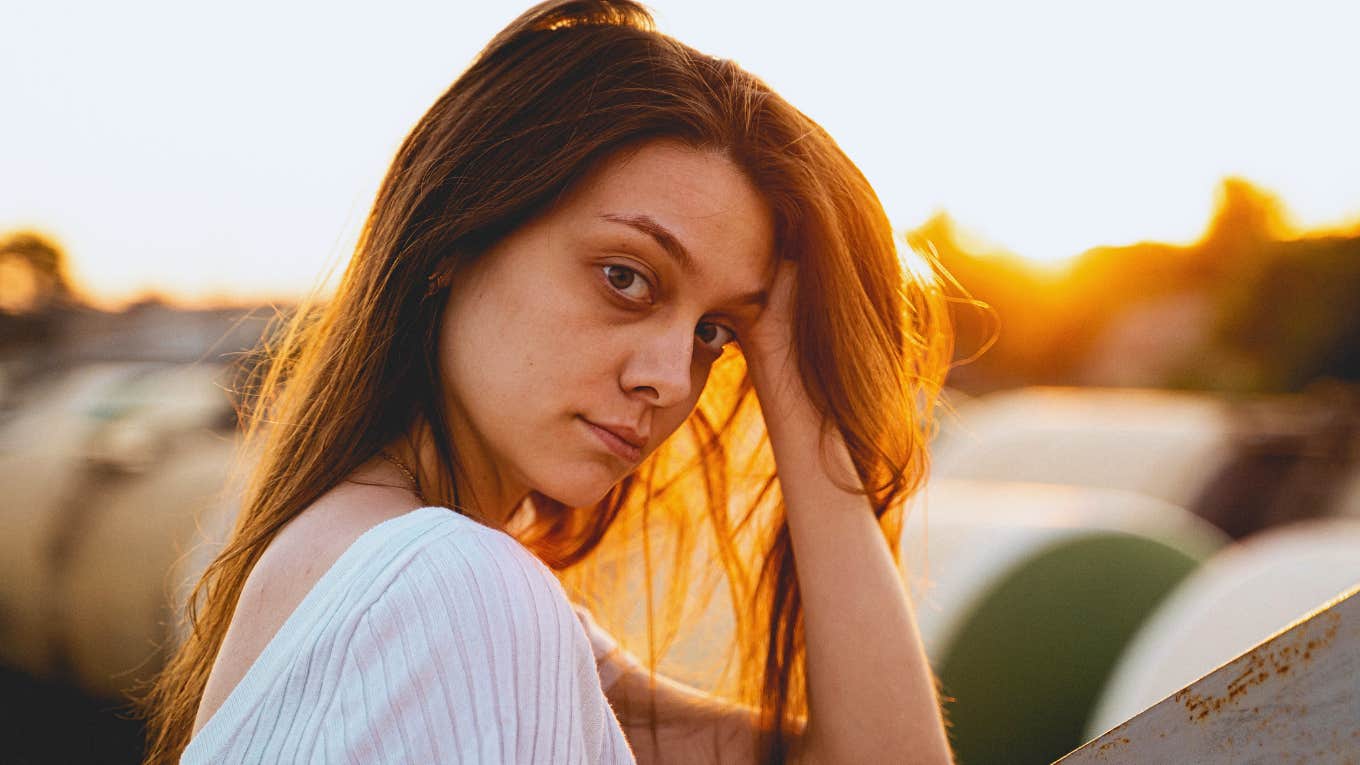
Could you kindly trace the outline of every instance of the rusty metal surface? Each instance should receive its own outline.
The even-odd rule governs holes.
[[[1058,761],[1062,765],[1157,763],[1260,765],[1283,763],[1360,763],[1360,586],[1322,606],[1254,648]]]

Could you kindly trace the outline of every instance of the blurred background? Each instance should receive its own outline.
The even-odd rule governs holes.
[[[1211,670],[1360,579],[1360,107],[1350,93],[1360,54],[1352,39],[1360,13],[1348,2],[908,3],[734,3],[657,1],[660,29],[753,70],[831,132],[879,190],[911,268],[929,251],[949,273],[959,342],[930,485],[913,503],[903,551],[924,638],[947,695],[956,750],[962,764],[1050,762]],[[174,634],[175,607],[230,522],[235,416],[230,385],[269,321],[313,289],[324,293],[342,268],[381,177],[404,133],[521,4],[238,4],[227,10],[136,0],[7,4],[0,81],[0,567],[0,733],[6,762],[137,762],[141,731],[121,708],[125,689],[154,672]]]

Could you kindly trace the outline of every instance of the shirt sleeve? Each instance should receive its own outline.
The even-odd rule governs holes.
[[[610,759],[611,740],[605,725],[617,725],[603,695],[590,646],[558,580],[538,559],[507,535],[460,535],[456,543],[437,543],[415,555],[378,600],[365,612],[343,654],[338,691],[326,715],[326,748],[335,748],[333,762],[592,763]]]

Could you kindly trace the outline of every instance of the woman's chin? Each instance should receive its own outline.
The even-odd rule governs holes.
[[[603,500],[616,485],[622,480],[622,476],[615,478],[602,477],[595,480],[579,480],[582,476],[576,476],[578,480],[555,482],[547,482],[537,487],[537,491],[547,497],[570,507],[583,507],[592,506]]]
[[[524,471],[534,491],[571,508],[587,508],[602,501],[629,473],[611,460],[576,459],[558,461],[550,466],[544,466],[538,471]]]
[[[593,491],[547,492],[541,492],[546,496],[569,507],[589,507],[595,505],[606,497],[611,487],[608,487],[602,491]]]

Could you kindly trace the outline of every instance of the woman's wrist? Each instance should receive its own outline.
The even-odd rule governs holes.
[[[748,370],[772,444],[776,449],[776,460],[779,461],[779,443],[787,439],[816,443],[822,431],[822,417],[815,407],[799,372],[795,361],[791,356],[772,362],[748,363]]]
[[[868,502],[852,488],[862,486],[849,451],[838,429],[828,426],[825,417],[816,409],[800,377],[796,373],[778,377],[752,376],[769,437],[779,479],[786,501],[786,510],[791,517],[825,508],[843,501],[849,501],[870,510]],[[794,496],[812,500],[807,502],[788,502]]]

